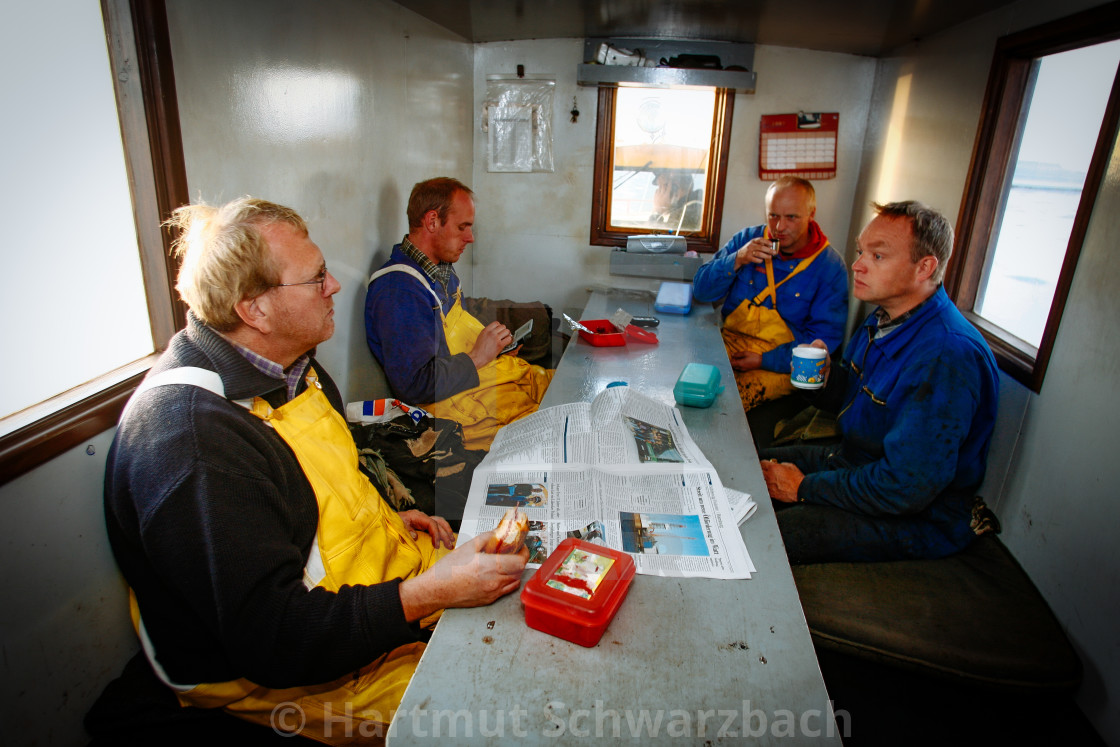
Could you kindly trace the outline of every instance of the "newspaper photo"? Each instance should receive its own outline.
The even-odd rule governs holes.
[[[460,530],[462,539],[493,529],[509,507],[520,507],[530,521],[528,540],[531,566],[539,566],[562,540],[571,536],[626,552],[634,558],[638,572],[649,575],[746,579],[754,570],[737,524],[745,518],[740,499],[734,510],[716,472],[689,435],[678,410],[623,386],[605,389],[590,403],[577,403],[547,408],[501,429],[489,453],[475,470]]]

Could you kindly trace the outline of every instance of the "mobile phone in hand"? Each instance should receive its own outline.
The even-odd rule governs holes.
[[[519,327],[513,336],[513,340],[504,348],[500,351],[499,355],[505,354],[517,348],[527,336],[531,333],[533,325],[533,319],[530,319]]]

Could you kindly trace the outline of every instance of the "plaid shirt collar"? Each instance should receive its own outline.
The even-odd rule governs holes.
[[[422,252],[405,236],[400,245],[402,253],[407,257],[418,264],[424,273],[441,285],[446,296],[451,276],[454,272],[452,263],[435,263]]]
[[[874,314],[876,322],[876,327],[872,339],[881,339],[899,327],[920,310],[936,293],[936,292],[908,311],[892,319],[886,311],[881,307],[877,308]]]
[[[285,382],[288,401],[292,400],[295,396],[300,383],[310,364],[310,355],[305,353],[298,358],[286,371],[277,363],[266,358],[222,335],[224,339],[256,369],[270,378]]]

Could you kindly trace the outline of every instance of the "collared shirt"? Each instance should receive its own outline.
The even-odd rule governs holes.
[[[874,333],[872,339],[878,340],[884,337],[899,327],[909,319],[925,305],[936,293],[935,289],[935,293],[908,311],[892,319],[888,313],[880,306],[874,313],[877,325]]]
[[[446,296],[451,275],[454,271],[452,264],[443,262],[436,264],[415,246],[406,235],[402,241],[400,247],[403,254],[410,259],[417,263],[426,274],[441,285]]]
[[[302,355],[285,371],[281,365],[272,361],[241,345],[224,335],[218,334],[259,371],[269,377],[285,382],[288,402],[295,397],[299,385],[310,363],[310,356],[306,353]]]

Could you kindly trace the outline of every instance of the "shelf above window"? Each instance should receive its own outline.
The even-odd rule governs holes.
[[[757,74],[752,72],[754,45],[741,43],[666,40],[593,38],[585,40],[585,63],[577,65],[577,83],[587,86],[629,84],[663,87],[674,86],[701,86],[732,89],[739,93],[755,93]],[[601,64],[596,61],[601,44],[607,44],[616,49],[630,50],[655,63],[668,60],[681,55],[707,55],[718,57],[723,69],[663,66],[652,67],[633,65]]]

